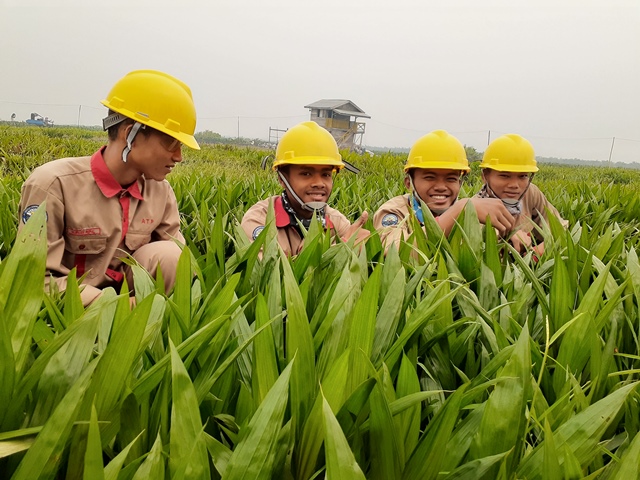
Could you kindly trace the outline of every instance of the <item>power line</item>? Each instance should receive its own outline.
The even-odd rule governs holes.
[[[0,100],[0,103],[5,103],[17,105],[21,105],[42,106],[47,106],[68,107],[73,107],[75,108],[79,106],[79,104],[63,104],[41,103],[19,102],[17,102]],[[97,108],[95,107],[88,107],[91,108]],[[81,106],[85,107],[85,104]]]
[[[244,119],[280,119],[297,118],[308,117],[305,115],[277,116],[244,116],[232,115],[234,116],[214,117],[206,117],[198,116],[197,119],[200,120],[210,120],[239,119],[237,118]]]
[[[537,135],[525,134],[520,133],[527,138],[534,138],[550,140],[609,140],[613,137],[550,137]],[[491,130],[492,133],[503,135],[509,133],[514,133],[511,131],[507,132],[503,132],[495,130]]]

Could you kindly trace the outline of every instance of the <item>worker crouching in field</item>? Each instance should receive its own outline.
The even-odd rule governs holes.
[[[333,186],[333,175],[345,166],[338,149],[337,143],[330,133],[315,123],[309,121],[300,124],[288,130],[278,143],[273,168],[276,172],[283,190],[282,194],[259,202],[251,207],[244,215],[241,226],[251,240],[255,240],[259,234],[265,227],[269,203],[273,201],[278,242],[286,255],[296,255],[302,250],[304,235],[303,228],[308,229],[314,218],[318,219],[324,227],[346,240],[357,234],[356,244],[368,237],[369,232],[361,227],[368,218],[367,211],[352,225],[343,214],[327,205]]]
[[[383,204],[374,215],[373,225],[379,233],[386,250],[393,244],[397,248],[402,238],[407,239],[411,233],[411,227],[408,221],[411,209],[420,223],[424,225],[421,201],[427,206],[446,235],[448,235],[468,201],[475,207],[480,222],[484,224],[487,218],[491,218],[491,224],[502,233],[510,231],[515,223],[514,217],[498,199],[472,198],[458,199],[463,177],[470,170],[464,147],[457,138],[442,130],[436,130],[420,138],[411,148],[405,168],[405,186],[411,193],[395,197]]]
[[[548,212],[557,217],[563,226],[567,227],[568,222],[562,218],[557,210],[546,198],[536,185],[532,183],[533,176],[538,170],[533,147],[527,140],[517,134],[508,134],[491,141],[484,154],[481,166],[484,185],[475,198],[482,199],[500,199],[515,218],[515,222],[512,230],[508,235],[509,240],[516,250],[524,254],[531,247],[538,256],[544,252],[544,240],[535,226],[542,226],[543,220],[548,222]],[[535,243],[532,246],[532,236]]]
[[[23,186],[20,204],[20,225],[24,224],[39,205],[46,200],[48,253],[46,285],[54,281],[62,291],[66,288],[68,273],[76,267],[78,278],[84,276],[81,296],[84,306],[96,299],[106,287],[119,288],[126,275],[129,286],[133,285],[132,270],[122,262],[129,254],[154,276],[160,264],[167,292],[173,286],[181,250],[176,241],[184,244],[175,195],[165,176],[182,160],[181,145],[200,149],[193,135],[196,121],[195,107],[189,87],[176,78],[158,71],[140,70],[128,74],[117,82],[103,103],[110,110],[103,122],[104,129],[108,131],[108,144],[90,156],[54,160],[35,169]]]

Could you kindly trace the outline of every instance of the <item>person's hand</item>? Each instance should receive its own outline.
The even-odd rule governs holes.
[[[482,224],[486,224],[486,218],[489,217],[491,221],[492,226],[497,229],[501,236],[505,236],[508,232],[512,230],[515,224],[515,218],[506,208],[500,199],[492,198],[481,198],[473,197],[470,200],[475,208],[479,220]]]
[[[545,250],[544,243],[545,242],[541,242],[533,247],[534,257],[537,261],[543,255]]]
[[[509,241],[518,252],[522,254],[531,248],[531,244],[532,240],[529,232],[521,229],[513,234]]]
[[[130,296],[129,298],[130,308],[133,309],[136,305],[136,300],[135,296]]]
[[[356,235],[355,244],[359,244],[365,240],[370,236],[370,232],[362,227],[367,220],[369,216],[368,212],[364,211],[360,217],[348,228],[343,238],[343,240],[347,241]]]

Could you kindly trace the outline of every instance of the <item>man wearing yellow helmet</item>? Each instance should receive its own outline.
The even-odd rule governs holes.
[[[251,207],[244,215],[241,226],[251,240],[255,240],[265,226],[269,203],[273,202],[279,244],[287,255],[297,255],[302,247],[304,236],[303,228],[308,229],[313,219],[318,219],[326,229],[330,229],[345,240],[356,234],[356,242],[363,240],[369,235],[368,231],[361,228],[368,217],[367,211],[352,225],[343,214],[327,205],[327,201],[332,191],[333,183],[333,173],[342,169],[345,165],[338,150],[337,143],[330,133],[314,122],[308,121],[293,127],[284,134],[277,147],[273,169],[277,172],[280,184],[283,188],[282,194],[259,202]]]
[[[48,250],[46,283],[55,282],[61,291],[66,288],[68,274],[75,267],[78,278],[84,276],[81,296],[84,306],[96,299],[105,287],[119,287],[126,275],[130,287],[133,281],[131,269],[122,262],[129,254],[153,275],[160,264],[167,291],[174,285],[177,262],[181,251],[175,241],[183,243],[175,194],[164,177],[182,160],[181,145],[200,149],[194,137],[196,114],[190,89],[185,83],[165,73],[151,70],[138,70],[128,74],[118,81],[102,103],[110,110],[103,122],[104,129],[108,131],[108,143],[91,156],[60,159],[45,164],[35,169],[23,186],[20,204],[20,227],[24,224],[40,204],[46,201]]]
[[[544,252],[544,240],[535,226],[542,226],[542,220],[548,221],[548,211],[559,219],[566,228],[568,222],[562,218],[556,208],[548,201],[543,193],[532,182],[533,175],[538,171],[537,163],[532,145],[524,138],[515,134],[507,134],[493,140],[486,149],[481,166],[484,185],[475,198],[493,198],[500,199],[515,218],[515,223],[508,235],[511,243],[518,251],[523,252],[532,245],[531,235],[538,244],[534,246],[534,250],[538,255]]]
[[[392,245],[398,246],[402,237],[407,238],[412,231],[407,221],[411,209],[422,225],[424,221],[420,202],[425,203],[446,235],[450,233],[458,217],[469,200],[475,208],[479,219],[483,224],[489,217],[493,226],[503,232],[509,231],[514,223],[514,218],[500,201],[493,199],[458,199],[463,175],[470,171],[464,147],[458,139],[443,130],[435,130],[422,137],[412,145],[405,168],[405,186],[411,193],[395,197],[382,205],[375,214],[373,223],[387,249]]]

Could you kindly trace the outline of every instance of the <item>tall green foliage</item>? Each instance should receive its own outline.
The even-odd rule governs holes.
[[[278,246],[272,222],[252,244],[236,225],[249,204],[278,190],[272,175],[257,170],[260,151],[206,148],[171,177],[183,217],[187,245],[180,259],[177,284],[171,296],[162,296],[141,270],[136,272],[138,303],[131,311],[127,297],[109,289],[87,309],[82,308],[74,275],[63,298],[42,292],[46,252],[46,221],[42,209],[31,217],[0,262],[0,421],[0,478],[208,478],[357,479],[637,478],[640,422],[637,383],[640,372],[640,269],[636,218],[614,203],[624,201],[632,211],[639,205],[636,183],[602,184],[594,169],[591,179],[549,190],[551,199],[572,224],[568,231],[551,222],[543,258],[520,257],[467,210],[449,237],[444,239],[428,214],[426,230],[417,228],[411,238],[384,257],[375,234],[363,248],[333,241],[318,225],[311,226],[301,255],[289,259]],[[339,174],[333,201],[353,218],[400,191],[400,157],[385,155],[372,158],[349,157],[364,170],[360,177]],[[545,171],[547,186],[560,181],[563,169]],[[399,172],[395,185],[388,172]]]

